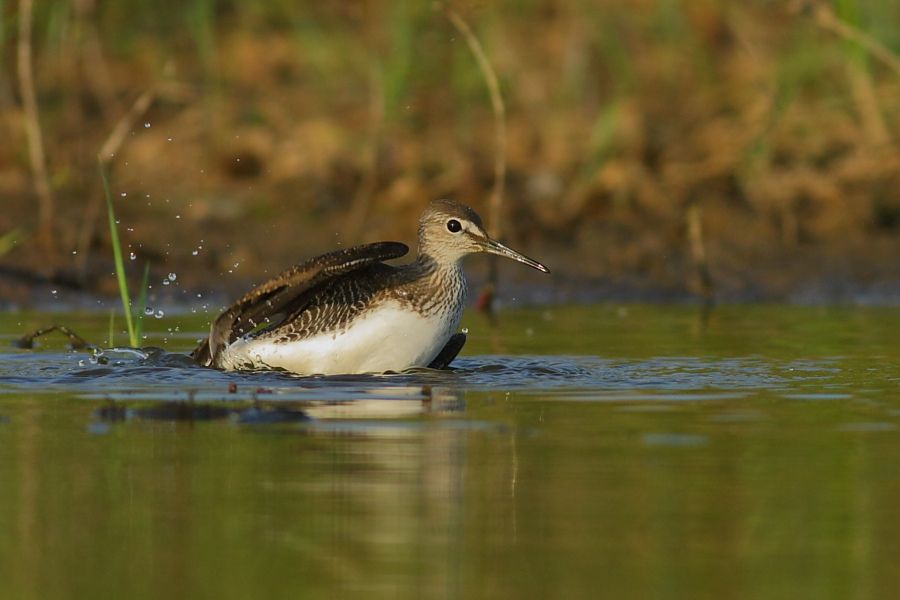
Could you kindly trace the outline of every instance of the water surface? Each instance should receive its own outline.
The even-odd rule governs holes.
[[[415,598],[684,597],[888,597],[900,583],[895,564],[900,542],[900,312],[894,309],[835,309],[788,307],[723,307],[707,315],[688,307],[597,306],[504,312],[495,328],[476,315],[467,316],[471,339],[453,372],[417,371],[392,375],[300,378],[280,373],[224,373],[193,367],[183,357],[205,326],[204,318],[189,314],[151,321],[147,344],[166,351],[85,353],[67,350],[60,341],[47,340],[31,351],[14,349],[9,342],[29,329],[59,321],[105,346],[106,314],[7,314],[0,317],[0,566],[0,597],[384,597]]]

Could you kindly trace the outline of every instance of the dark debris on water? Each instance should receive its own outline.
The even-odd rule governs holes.
[[[249,407],[238,407],[188,401],[164,401],[136,407],[112,402],[94,411],[95,417],[104,422],[125,422],[135,420],[183,422],[197,422],[219,420],[229,418],[242,425],[292,423],[309,421],[310,417],[302,410],[294,408],[268,407],[253,406]]]

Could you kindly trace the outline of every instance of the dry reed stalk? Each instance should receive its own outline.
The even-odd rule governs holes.
[[[145,91],[138,97],[130,108],[119,120],[102,146],[97,157],[104,166],[108,165],[120,149],[133,126],[151,106],[158,92],[155,85]]]
[[[814,0],[806,2],[801,1],[798,6],[801,11],[811,13],[814,22],[820,27],[846,40],[854,42],[863,48],[872,56],[900,76],[900,57],[895,53],[870,35],[847,23],[838,18],[829,4]]]
[[[696,284],[699,293],[706,303],[711,303],[713,298],[714,286],[709,264],[702,221],[702,208],[697,201],[691,201],[687,208],[686,216],[688,241],[691,255],[696,271]]]
[[[382,77],[377,68],[373,67],[370,71],[371,90],[370,95],[370,129],[365,150],[363,178],[352,201],[349,218],[344,229],[344,235],[345,239],[355,243],[360,236],[370,212],[371,204],[376,190],[378,161],[380,151],[385,111],[384,87]]]
[[[856,44],[900,77],[900,57],[894,52],[870,35],[851,24],[840,19],[828,3],[817,0],[799,0],[793,5],[796,11],[811,15],[813,22],[822,29]],[[864,129],[870,140],[877,144],[890,143],[890,137],[869,74],[855,67],[849,74],[853,95],[862,119]]]
[[[8,79],[7,74],[3,68],[0,68],[0,110],[4,111],[11,111],[15,105],[15,101],[12,90],[12,84]]]
[[[39,219],[38,238],[47,256],[47,263],[52,263],[55,253],[54,225],[55,213],[55,203],[47,171],[46,158],[39,117],[33,74],[32,47],[32,28],[33,6],[32,0],[19,0],[19,36],[17,46],[17,55],[18,77],[23,107],[30,164],[34,181],[34,186],[38,201],[38,215]]]
[[[489,61],[480,42],[464,19],[449,6],[444,6],[442,11],[465,40],[470,51],[475,58],[489,92],[495,124],[495,142],[496,148],[494,170],[495,179],[489,203],[488,218],[488,230],[495,239],[501,239],[503,234],[502,212],[506,172],[506,144],[507,134],[506,130],[505,107],[496,74]],[[492,317],[494,316],[494,298],[498,280],[497,257],[490,256],[488,280],[476,304],[477,308]]]
[[[104,117],[117,113],[120,109],[116,93],[116,88],[106,60],[103,51],[96,21],[96,0],[73,0],[74,26],[78,32],[77,36],[79,47],[77,51],[77,56],[90,87],[101,108]]]
[[[890,136],[875,90],[872,78],[868,70],[859,65],[853,64],[847,66],[853,98],[862,123],[862,127],[868,140],[876,145],[883,145],[890,142]]]
[[[502,238],[502,209],[506,170],[506,131],[505,108],[498,80],[495,72],[487,58],[479,41],[464,19],[450,7],[446,6],[443,9],[446,16],[465,40],[478,65],[489,92],[495,121],[495,139],[496,149],[494,171],[495,179],[490,200],[489,209],[488,228],[492,236],[497,239]]]
[[[121,148],[134,125],[149,109],[156,97],[158,85],[154,85],[142,93],[135,101],[131,107],[118,121],[103,144],[98,154],[98,160],[102,168],[106,168]],[[79,233],[78,246],[78,270],[83,273],[87,266],[90,244],[95,232],[96,224],[103,202],[103,196],[96,191],[90,195],[90,201],[85,211],[85,218]]]

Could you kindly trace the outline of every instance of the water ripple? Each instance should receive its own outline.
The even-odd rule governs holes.
[[[350,398],[403,399],[426,397],[430,388],[451,388],[459,390],[500,390],[528,394],[552,393],[557,398],[581,401],[667,401],[737,398],[756,390],[779,390],[793,398],[841,399],[848,396],[847,390],[821,390],[839,370],[832,359],[777,362],[759,357],[733,358],[667,357],[625,360],[591,356],[487,355],[461,358],[455,362],[453,371],[418,369],[396,374],[301,377],[281,372],[233,373],[197,367],[186,355],[150,348],[139,351],[129,349],[104,352],[99,361],[79,352],[19,352],[0,354],[0,392],[28,388],[34,390],[73,390],[86,397],[143,399],[158,398],[205,400],[254,399],[267,394],[274,400],[321,399],[338,401]],[[813,383],[817,387],[804,396],[803,383]]]

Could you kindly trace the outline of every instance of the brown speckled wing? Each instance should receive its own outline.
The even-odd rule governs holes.
[[[262,326],[275,327],[289,315],[298,313],[326,285],[336,278],[365,267],[388,260],[399,258],[407,254],[409,249],[405,244],[397,242],[379,242],[331,252],[311,259],[288,269],[277,276],[253,288],[220,315],[213,324],[209,338],[203,340],[191,355],[195,361],[204,366],[215,366],[217,356],[222,348],[239,337]]]

